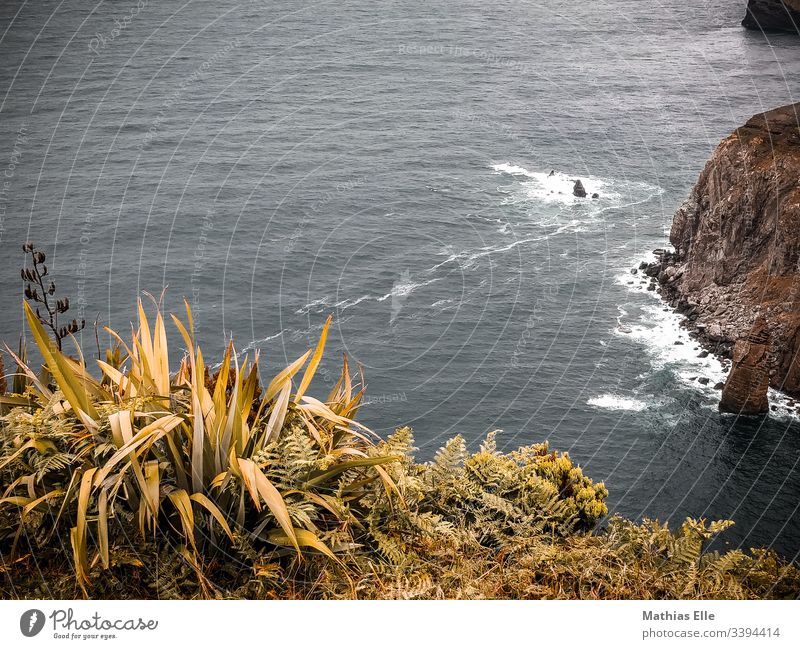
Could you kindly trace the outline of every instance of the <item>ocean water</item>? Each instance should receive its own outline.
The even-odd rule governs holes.
[[[677,525],[686,515],[737,520],[722,542],[734,546],[770,545],[791,558],[800,553],[800,422],[783,408],[761,421],[718,415],[713,385],[725,375],[716,360],[705,357],[678,327],[679,320],[628,271],[666,240],[672,217],[719,140],[753,114],[797,99],[800,88],[800,40],[789,35],[765,37],[739,28],[745,1],[611,0],[591,3],[454,0],[365,2],[165,2],[122,0],[92,6],[77,1],[0,4],[0,203],[0,338],[15,345],[22,327],[18,273],[25,239],[44,245],[60,290],[72,296],[75,314],[127,330],[137,296],[165,292],[166,309],[178,311],[185,296],[192,304],[204,345],[220,351],[230,335],[244,354],[261,349],[265,375],[292,360],[315,342],[327,314],[335,316],[327,358],[315,389],[325,393],[344,353],[363,366],[369,388],[363,422],[384,435],[402,424],[414,427],[420,457],[429,457],[448,437],[461,432],[474,447],[489,430],[502,429],[498,443],[506,449],[542,440],[570,453],[594,479],[607,482],[612,509],[632,518],[657,517]],[[600,198],[579,201],[569,193],[575,177]]]

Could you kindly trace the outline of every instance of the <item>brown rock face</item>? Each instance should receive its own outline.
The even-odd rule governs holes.
[[[800,0],[749,0],[745,17],[741,24],[748,29],[768,31],[787,31],[800,33]]]
[[[800,104],[793,104],[755,116],[720,144],[707,164],[688,200],[675,214],[670,237],[676,253],[664,255],[657,270],[663,296],[688,315],[700,338],[724,351],[749,336],[757,313],[765,316],[771,345],[765,352],[770,385],[800,397],[800,180]]]
[[[768,397],[769,379],[768,357],[769,347],[769,333],[766,321],[763,316],[758,316],[755,321],[748,337],[737,341],[734,347],[732,368],[723,388],[721,400],[719,407],[720,411],[748,415],[765,414],[769,409]]]

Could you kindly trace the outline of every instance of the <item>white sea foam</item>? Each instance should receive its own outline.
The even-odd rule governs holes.
[[[717,383],[725,381],[727,373],[719,359],[711,354],[702,359],[700,345],[689,336],[689,331],[679,325],[684,317],[664,303],[657,292],[646,290],[647,283],[641,284],[641,274],[633,275],[627,270],[616,277],[616,283],[635,293],[646,295],[652,302],[642,307],[638,320],[628,320],[626,307],[619,306],[620,315],[614,334],[636,340],[641,343],[650,355],[652,365],[656,370],[669,366],[673,368],[677,377],[686,385],[710,395],[720,395],[714,387]],[[778,408],[770,415],[787,419],[798,419],[798,412],[787,404],[793,401],[790,397],[770,388],[769,401]],[[628,268],[637,267],[640,261],[655,261],[651,252],[638,257]],[[704,386],[696,379],[704,377],[710,379]],[[715,408],[715,403],[711,402],[708,407]],[[676,340],[684,344],[675,345]],[[634,284],[628,284],[633,278]]]
[[[441,280],[443,278],[435,277],[430,279],[416,282],[412,281],[400,282],[396,283],[390,292],[380,296],[369,294],[362,295],[357,297],[347,297],[338,301],[334,302],[332,298],[325,296],[317,299],[303,306],[295,312],[297,314],[306,315],[312,312],[319,312],[328,309],[335,309],[339,312],[342,312],[368,300],[373,300],[377,302],[383,302],[388,299],[394,297],[403,297],[408,295],[417,289]]]
[[[522,167],[505,163],[498,164],[491,166],[494,170],[500,173],[506,173],[512,175],[520,175],[528,177],[531,175],[529,171]]]
[[[238,359],[245,354],[258,349],[265,343],[283,336],[288,331],[284,329],[275,334],[251,342],[236,354]]]
[[[525,194],[528,198],[532,198],[551,203],[573,204],[579,201],[586,205],[585,199],[579,199],[572,194],[575,182],[579,177],[588,194],[598,193],[603,200],[607,201],[619,198],[619,193],[611,190],[606,180],[592,176],[583,176],[569,175],[558,172],[551,174],[547,172],[533,172],[519,166],[506,163],[491,166],[496,173],[503,173],[523,178]]]
[[[615,278],[615,284],[625,286],[629,291],[649,297],[649,303],[641,306],[638,317],[634,319],[628,317],[627,309],[621,306],[615,334],[635,340],[642,344],[650,355],[652,367],[657,370],[669,366],[673,368],[677,376],[686,384],[707,393],[719,392],[714,389],[715,384],[725,381],[726,373],[720,360],[712,354],[701,357],[702,349],[699,343],[690,337],[688,330],[680,325],[684,317],[666,304],[657,292],[646,290],[650,280],[640,272],[635,275],[630,273],[630,268],[635,268],[643,260],[649,263],[656,258],[651,252],[640,256]],[[702,385],[697,378],[707,378],[709,383]]]
[[[430,268],[427,272],[431,273],[448,264],[455,263],[463,269],[469,269],[473,268],[478,260],[487,256],[499,254],[509,251],[521,245],[528,243],[542,241],[548,239],[547,234],[542,236],[530,237],[515,240],[511,242],[498,245],[493,245],[485,246],[475,249],[462,251],[458,253],[452,253],[450,247],[442,254],[450,254],[446,259]]]
[[[326,307],[330,306],[330,301],[328,297],[324,296],[313,301],[305,305],[299,309],[294,312],[297,314],[304,315],[309,314],[313,310],[319,310]]]
[[[620,410],[638,412],[647,408],[648,404],[640,400],[611,394],[605,394],[592,398],[587,401],[587,404],[596,407],[609,410]]]
[[[409,281],[395,284],[395,285],[390,292],[380,297],[375,298],[378,302],[382,302],[392,297],[406,296],[413,292],[414,290],[441,280],[443,278],[433,278],[428,280],[419,282]]]
[[[631,332],[628,336],[644,344],[653,357],[653,365],[657,368],[672,365],[677,368],[679,376],[687,382],[693,382],[692,377],[705,377],[709,379],[710,390],[715,383],[724,380],[725,372],[720,361],[713,354],[701,358],[702,349],[697,341],[691,338],[687,329],[680,326],[683,317],[671,309],[665,310],[662,304],[644,306],[638,323],[631,326]]]
[[[356,298],[348,298],[338,301],[332,306],[340,311],[343,311],[360,303],[366,300],[375,299],[375,297],[371,295],[363,295]]]
[[[602,178],[595,176],[557,172],[544,172],[530,171],[523,167],[509,163],[500,163],[491,166],[495,173],[511,175],[520,180],[523,200],[533,200],[547,204],[560,204],[564,206],[584,206],[593,218],[609,210],[630,207],[647,201],[664,193],[663,188],[643,182]],[[577,198],[573,194],[574,182],[580,179],[589,196],[596,193],[600,196],[596,199]],[[511,201],[516,200],[511,193]]]
[[[335,302],[330,297],[326,296],[315,300],[298,309],[295,313],[302,315],[306,315],[312,312],[318,313],[330,309],[335,309],[340,312],[348,309],[366,300],[379,300],[381,299],[369,294],[356,297],[348,297]]]

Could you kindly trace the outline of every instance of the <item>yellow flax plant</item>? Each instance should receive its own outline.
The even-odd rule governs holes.
[[[98,413],[95,404],[106,396],[100,384],[87,370],[83,356],[77,343],[78,360],[73,359],[58,349],[56,342],[50,338],[31,307],[27,302],[23,302],[23,308],[35,342],[44,361],[45,372],[37,376],[24,361],[7,348],[21,370],[27,377],[30,383],[34,388],[39,406],[54,399],[54,392],[46,385],[49,377],[58,388],[61,394],[57,404],[65,411],[71,410],[89,431],[97,430]]]
[[[335,559],[341,549],[355,547],[354,531],[365,528],[360,519],[377,483],[386,494],[399,495],[399,490],[383,466],[400,458],[378,454],[373,434],[354,420],[363,390],[355,390],[346,358],[339,380],[324,403],[307,394],[322,358],[331,320],[326,321],[317,345],[281,371],[262,390],[259,377],[259,358],[240,360],[229,343],[217,373],[211,378],[201,349],[195,339],[191,308],[186,304],[186,324],[172,315],[187,350],[176,372],[171,372],[165,323],[159,309],[152,326],[140,301],[138,305],[138,326],[127,343],[113,330],[108,330],[116,344],[98,364],[103,376],[99,381],[87,371],[81,352],[77,361],[55,348],[26,304],[27,318],[52,379],[43,381],[18,359],[37,392],[43,416],[66,423],[70,433],[59,441],[61,451],[72,449],[80,440],[83,449],[60,471],[42,477],[26,473],[10,484],[0,504],[21,507],[20,534],[28,514],[57,511],[47,538],[66,517],[72,521],[70,537],[77,581],[85,589],[94,566],[111,567],[115,539],[130,538],[127,521],[133,520],[140,538],[179,537],[181,553],[196,570],[202,569],[204,555],[226,543],[229,550],[245,542],[289,549],[300,559],[308,550]],[[1,464],[29,465],[26,454],[54,452],[34,435]]]
[[[186,541],[193,565],[201,565],[196,538],[195,509],[210,516],[233,542],[235,530],[251,534],[254,528],[273,543],[290,546],[298,552],[305,546],[334,558],[333,552],[319,539],[314,521],[293,517],[284,495],[267,475],[257,458],[280,434],[290,407],[289,396],[294,375],[302,368],[310,352],[278,374],[269,385],[256,408],[258,357],[250,364],[246,357],[241,366],[232,345],[228,345],[212,386],[208,384],[203,352],[194,339],[191,309],[186,305],[188,327],[174,315],[173,320],[183,337],[188,351],[170,385],[180,414],[167,414],[132,435],[126,413],[118,413],[111,419],[115,437],[123,442],[94,479],[95,487],[115,497],[130,468],[139,487],[139,521],[142,534],[157,527],[163,499],[178,513],[177,530]],[[126,377],[101,364],[112,384],[140,399],[145,391],[159,399],[168,397],[164,379],[169,377],[166,356],[168,352],[163,322],[158,314],[152,332],[140,304],[140,328],[128,352],[133,362]],[[309,384],[315,367],[305,373],[299,392]],[[319,362],[325,340],[311,359]],[[316,413],[314,430],[325,429]],[[336,423],[347,423],[342,417]],[[212,532],[211,519],[207,529]]]
[[[44,365],[38,374],[33,371],[27,361],[22,345],[18,355],[6,346],[6,350],[17,364],[13,394],[0,396],[0,403],[15,408],[4,419],[12,415],[29,414],[29,421],[33,421],[34,414],[38,414],[38,419],[49,418],[39,424],[53,424],[53,419],[71,415],[79,421],[79,427],[68,430],[69,447],[75,457],[81,458],[93,452],[99,417],[96,404],[105,400],[106,396],[100,383],[87,370],[80,349],[76,360],[61,352],[54,341],[50,338],[34,312],[27,302],[23,302],[24,311],[34,339],[44,361]],[[0,458],[0,471],[30,450],[42,454],[48,454],[56,449],[54,439],[65,434],[67,429],[60,425],[25,426],[29,434],[16,437],[12,453]],[[43,502],[52,496],[38,498],[31,486],[26,506],[33,502]],[[6,490],[5,497],[23,480],[27,480],[29,476],[21,476]]]
[[[191,467],[186,470],[194,489],[210,488],[239,528],[248,527],[247,502],[252,503],[257,515],[265,504],[269,514],[254,521],[255,535],[300,551],[303,546],[334,556],[318,536],[333,527],[344,527],[353,522],[344,502],[333,495],[345,474],[353,473],[350,483],[381,481],[386,489],[398,490],[381,465],[398,460],[391,456],[370,456],[372,433],[349,416],[355,413],[358,400],[349,395],[347,404],[337,392],[327,404],[306,394],[321,362],[331,321],[330,316],[323,327],[317,347],[306,352],[272,378],[259,396],[258,355],[249,365],[246,357],[241,367],[231,344],[227,348],[212,391],[205,387],[206,370],[201,350],[192,337],[191,312],[187,304],[188,329],[177,317],[173,317],[189,351],[178,373],[188,391],[187,401]],[[297,435],[304,441],[308,469],[298,475],[287,465],[302,458],[288,459],[284,445],[297,442]],[[319,511],[318,522],[304,514],[293,514],[298,503],[314,505]],[[339,383],[351,385],[351,378],[345,361]],[[292,395],[293,381],[305,367],[297,389]],[[364,469],[373,469],[370,475],[365,474]]]

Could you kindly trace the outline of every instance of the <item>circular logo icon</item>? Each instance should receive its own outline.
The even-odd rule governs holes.
[[[30,609],[22,614],[20,621],[20,629],[23,635],[27,637],[33,637],[40,633],[44,626],[45,622],[45,616],[43,612],[37,609]]]

